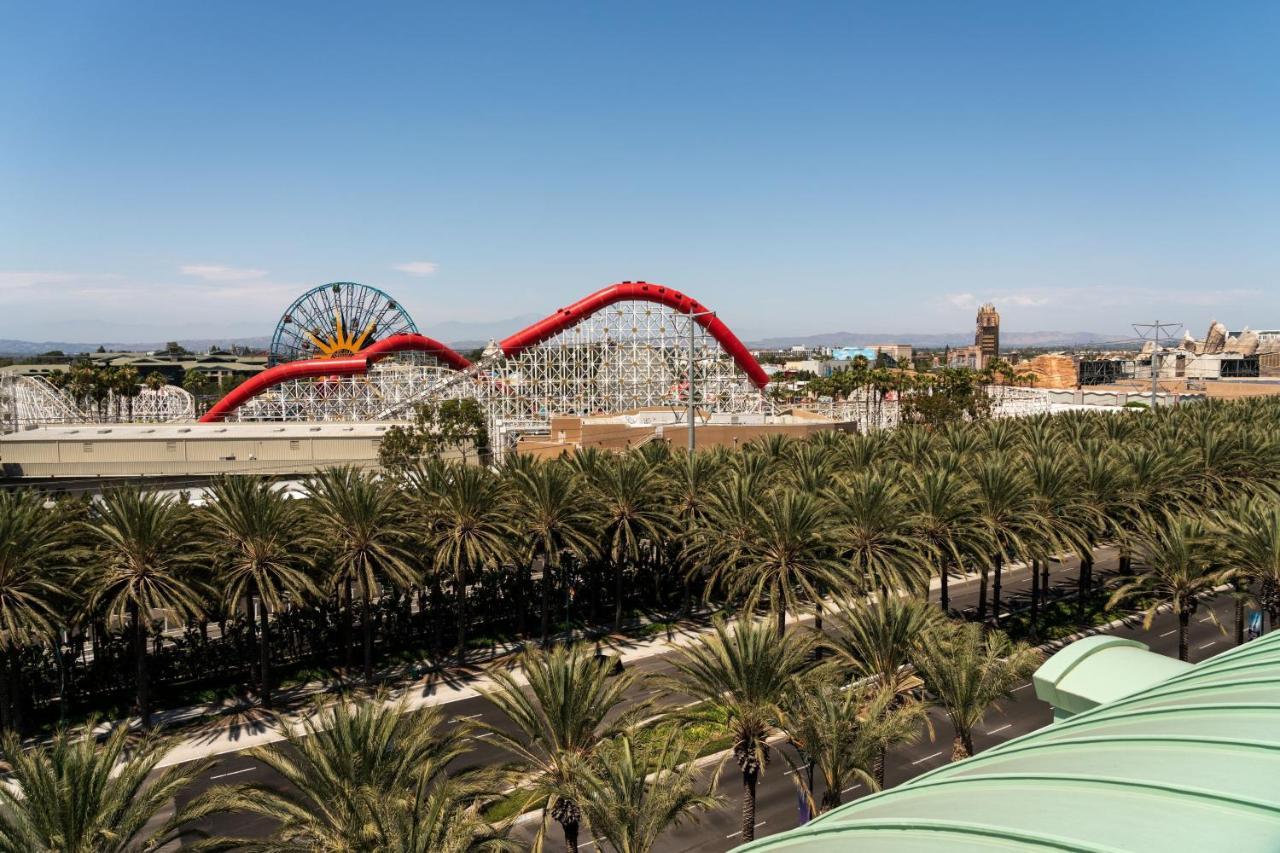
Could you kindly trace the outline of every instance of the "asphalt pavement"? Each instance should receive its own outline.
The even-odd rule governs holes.
[[[719,809],[669,831],[658,843],[657,853],[728,850],[739,844],[741,783],[734,766],[726,766],[717,790],[727,802]],[[990,712],[974,738],[978,751],[1049,723],[1050,709],[1037,700],[1029,682],[1016,689],[1013,700]],[[756,836],[761,837],[797,826],[798,796],[786,762],[778,756],[759,780]],[[944,716],[934,708],[931,712],[936,740],[923,739],[915,745],[890,751],[886,767],[886,783],[891,787],[947,761],[951,748],[951,729]],[[264,765],[240,752],[225,754],[177,798],[179,807],[214,785],[252,782],[279,789],[286,787],[284,780]],[[210,816],[193,826],[200,834],[261,837],[271,834],[271,821],[245,814],[232,813]],[[1160,653],[1177,655],[1176,621],[1167,614],[1157,618],[1150,631],[1144,632],[1140,626],[1121,626],[1110,633],[1140,639]],[[450,702],[446,707],[452,719],[476,721],[508,730],[509,723],[481,696]],[[1202,613],[1192,627],[1191,648],[1193,662],[1226,649],[1230,641]],[[464,758],[467,765],[490,765],[510,760],[482,731],[475,736],[474,749]],[[1004,590],[1013,607],[1026,598],[1030,588],[1030,571],[1020,567],[1005,571]],[[630,698],[655,702],[655,709],[676,707],[689,699],[642,682]],[[672,675],[672,651],[634,661],[628,669],[652,675]],[[951,583],[952,608],[962,610],[974,608],[977,600],[978,579]],[[1052,583],[1060,588],[1074,588],[1075,565],[1073,561],[1052,567]],[[1113,569],[1114,555],[1102,554],[1095,571],[1097,576]],[[586,826],[580,838],[583,852],[600,849]],[[1224,600],[1216,608],[1224,624],[1231,622],[1231,604]],[[516,838],[531,839],[533,830],[527,822],[516,829]],[[843,793],[846,802],[866,793],[864,787],[856,786]],[[555,848],[561,846],[559,827],[552,826],[549,839]]]

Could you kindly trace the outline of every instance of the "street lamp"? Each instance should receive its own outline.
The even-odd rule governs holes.
[[[688,451],[692,454],[696,447],[695,432],[696,413],[694,393],[695,389],[695,358],[697,318],[716,315],[713,311],[696,312],[692,309],[687,313],[689,333],[688,346],[687,393],[687,413]]]

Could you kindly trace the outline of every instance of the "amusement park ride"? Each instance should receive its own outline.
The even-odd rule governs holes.
[[[411,419],[415,403],[474,397],[487,413],[492,441],[500,454],[522,434],[548,433],[553,415],[616,413],[639,408],[671,408],[674,419],[683,419],[690,408],[702,414],[762,412],[770,408],[763,391],[769,379],[739,339],[703,304],[672,288],[642,281],[613,284],[486,348],[474,363],[444,344],[422,335],[404,307],[381,290],[352,282],[336,282],[311,289],[292,303],[279,321],[272,339],[268,368],[235,388],[202,416],[199,421],[394,421]],[[50,386],[20,391],[26,397],[54,394],[40,406],[52,422],[68,422],[67,405]],[[193,410],[186,399],[175,404],[172,418],[159,411],[152,420],[190,420]],[[8,396],[11,407],[23,408],[12,389]],[[24,420],[40,418],[28,403]]]

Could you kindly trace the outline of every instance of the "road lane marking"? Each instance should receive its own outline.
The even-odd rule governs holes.
[[[460,722],[466,720],[473,720],[481,717],[484,714],[478,713],[471,715],[454,717],[453,720],[455,722]]]
[[[1197,647],[1199,649],[1204,649],[1214,645],[1218,642],[1216,641],[1211,641],[1203,644]]]
[[[862,786],[862,783],[858,783],[842,790],[841,793],[846,793]]]
[[[1012,692],[1016,692],[1027,688],[1032,686],[1032,681],[1025,684],[1016,688],[1014,688]]]
[[[1161,638],[1169,636],[1177,632],[1177,628],[1166,632],[1159,635]]]
[[[1012,728],[1013,724],[1010,723],[1003,726],[993,730],[988,731],[986,734],[989,735],[993,735],[1005,730]]]
[[[725,836],[726,839],[730,839],[741,835],[742,831],[740,830],[736,832],[729,835]],[[758,828],[766,824],[768,821],[760,821],[754,825],[754,828]]]
[[[1202,623],[1211,621],[1214,618],[1211,616],[1206,616],[1206,617],[1199,620],[1198,621]]]
[[[914,766],[940,756],[944,753],[940,750],[941,751],[936,752],[931,755],[925,757],[912,762],[910,763]]]
[[[476,735],[471,738],[477,740],[486,738],[496,733],[493,732],[486,732],[481,734]]]
[[[224,778],[247,772],[250,772],[256,768],[252,767],[242,768],[243,769],[215,775],[209,777],[211,780]]]

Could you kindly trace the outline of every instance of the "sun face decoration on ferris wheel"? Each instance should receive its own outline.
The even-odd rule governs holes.
[[[270,350],[270,364],[302,359],[333,358],[357,353],[377,340],[401,333],[418,333],[417,327],[405,309],[387,294],[376,288],[352,282],[335,282],[312,288],[294,301],[281,318],[274,333]]]

